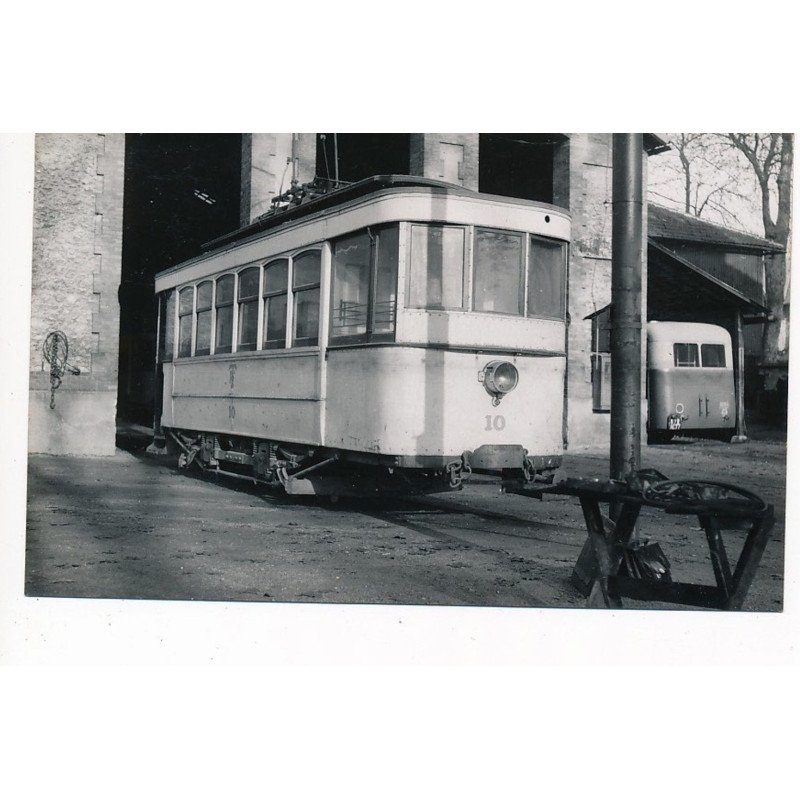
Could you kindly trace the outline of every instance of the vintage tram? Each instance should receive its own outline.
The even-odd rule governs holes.
[[[676,435],[729,440],[735,432],[736,420],[736,407],[731,336],[723,327],[704,323],[655,321],[647,324],[647,348],[648,438],[651,443],[664,443]]]
[[[282,487],[290,494],[354,494],[435,491],[457,488],[472,470],[502,473],[508,480],[544,480],[560,465],[565,431],[566,303],[570,218],[563,210],[545,204],[482,194],[435,180],[405,176],[377,176],[268,213],[242,229],[211,242],[201,255],[157,274],[158,322],[156,435],[179,450],[181,462]]]

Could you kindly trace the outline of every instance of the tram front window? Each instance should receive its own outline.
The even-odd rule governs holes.
[[[393,333],[395,324],[397,280],[399,236],[399,230],[396,225],[380,230],[377,243],[378,247],[376,261],[376,271],[372,330],[376,333]]]
[[[527,316],[563,319],[565,314],[566,244],[531,236],[530,249],[528,287],[528,301]]]
[[[394,336],[399,246],[399,229],[396,224],[366,229],[338,240],[334,245],[333,264],[333,284],[330,323],[331,341],[346,342],[387,341]]]
[[[346,337],[367,334],[371,245],[369,237],[365,231],[342,239],[336,242],[334,255],[333,309],[331,333],[333,337]]]
[[[474,273],[474,310],[488,312],[516,315],[521,315],[523,311],[522,280],[523,240],[521,235],[498,231],[478,229],[475,234]]]
[[[464,246],[465,230],[459,227],[413,225],[411,229],[411,266],[409,306],[415,308],[442,309],[463,309]]]

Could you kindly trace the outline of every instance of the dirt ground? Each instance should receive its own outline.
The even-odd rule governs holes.
[[[497,483],[472,481],[461,492],[398,500],[342,500],[337,505],[315,498],[297,499],[271,495],[236,480],[213,480],[177,470],[169,461],[151,459],[136,444],[110,458],[31,456],[28,475],[28,525],[25,574],[26,595],[51,597],[413,604],[542,607],[584,607],[585,599],[570,583],[570,576],[586,536],[580,507],[574,498],[552,496],[540,501],[500,493]],[[753,611],[780,611],[783,597],[786,444],[763,430],[760,439],[737,445],[687,440],[642,449],[642,467],[654,467],[670,477],[720,480],[750,488],[775,506],[777,522],[744,607]],[[714,583],[705,537],[695,518],[670,516],[644,510],[640,534],[659,542],[669,558],[675,580]],[[607,452],[568,452],[564,464],[569,476],[606,477]],[[735,531],[724,534],[732,561],[737,556],[744,535]],[[625,601],[626,606],[642,608],[644,604]]]

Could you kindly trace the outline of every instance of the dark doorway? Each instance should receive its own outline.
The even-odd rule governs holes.
[[[154,297],[154,274],[198,253],[201,244],[238,227],[241,178],[241,134],[127,134],[123,216],[122,278],[119,291],[120,313],[120,352],[117,414],[119,419],[145,425],[152,424],[156,309]]]
[[[549,203],[554,203],[556,194],[554,186],[555,162],[558,151],[567,140],[560,134],[503,133],[486,133],[479,136],[479,191],[494,194]]]
[[[410,134],[400,133],[326,133],[317,135],[317,148],[316,171],[317,176],[334,181],[337,176],[337,164],[339,181],[350,183],[376,175],[387,174],[395,174],[408,175],[410,168]]]

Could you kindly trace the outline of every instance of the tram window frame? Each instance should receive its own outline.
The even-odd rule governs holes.
[[[214,321],[214,354],[229,354],[233,352],[234,329],[234,322],[233,318],[235,293],[235,276],[232,272],[218,277],[215,281],[215,287],[214,306],[215,310]],[[229,315],[230,336],[227,344],[220,346],[220,322]],[[221,294],[220,289],[226,281],[230,281],[230,299]]]
[[[525,314],[526,318],[549,319],[561,321],[566,320],[566,301],[568,274],[568,243],[557,239],[531,234],[528,238],[528,249],[525,294]],[[535,265],[534,254],[534,249],[537,245],[554,246],[560,251],[560,268],[558,273],[560,280],[559,303],[559,313],[548,314],[541,311],[531,312],[532,287],[534,283],[533,269]]]
[[[263,265],[262,297],[263,301],[262,320],[262,333],[260,345],[260,349],[264,350],[273,349],[285,349],[287,345],[289,298],[289,284],[290,260],[288,256],[282,256],[270,260]],[[282,338],[267,339],[272,312],[272,300],[284,299],[282,314],[277,314],[278,319],[283,319]],[[286,269],[282,288],[268,288],[269,271],[282,266]]]
[[[175,343],[176,303],[177,291],[172,289],[160,294],[158,359],[159,363],[172,362],[175,355]]]
[[[472,310],[477,313],[486,313],[496,315],[521,317],[525,314],[526,256],[526,245],[524,232],[479,226],[475,226],[473,234],[472,255]],[[478,257],[479,251],[478,240],[481,233],[497,234],[508,237],[513,237],[519,241],[519,260],[517,272],[517,311],[501,310],[482,308],[477,307],[479,298],[478,283],[479,270],[480,266]],[[492,258],[489,267],[492,273],[497,273],[497,261]]]
[[[192,356],[193,352],[193,332],[194,300],[195,288],[193,285],[180,288],[178,295],[178,358],[188,358]]]
[[[319,342],[320,320],[321,288],[322,253],[320,249],[313,248],[304,250],[292,256],[291,260],[292,308],[292,328],[291,347],[318,346]],[[298,308],[303,297],[316,293],[316,334],[312,336],[298,336]],[[296,266],[298,261],[309,256],[315,256],[317,261],[316,268],[316,282],[297,284],[298,273]]]
[[[673,359],[675,368],[696,368],[700,367],[700,361],[699,348],[697,343],[687,342],[675,342],[673,345]],[[685,353],[685,357],[681,357],[677,348],[686,348]]]
[[[351,344],[395,341],[396,334],[400,239],[400,223],[392,223],[360,229],[332,241],[331,285],[329,301],[329,344],[333,346]],[[367,297],[364,321],[364,332],[353,334],[337,334],[335,322],[341,318],[342,312],[335,309],[335,300],[337,296],[337,246],[343,242],[354,239],[359,236],[366,236],[369,247],[366,281]],[[389,294],[388,320],[384,329],[376,328],[382,321],[376,319],[376,298],[379,292],[387,288],[394,289]],[[382,263],[385,269],[391,270],[392,278],[387,282],[379,282],[380,270]],[[390,243],[389,249],[380,243],[387,239]],[[383,259],[388,252],[388,260]]]
[[[701,363],[704,368],[721,369],[727,369],[727,362],[725,348],[724,344],[714,343],[701,343],[700,348]],[[716,353],[716,356],[710,359],[719,363],[706,364],[708,351]]]
[[[260,290],[260,266],[250,266],[240,270],[237,274],[236,288],[237,302],[237,351],[255,351],[258,347],[259,298]],[[252,327],[252,338],[247,341],[243,341],[245,319],[248,318]],[[254,286],[247,295],[242,295],[242,287],[248,283],[252,277],[255,277]]]
[[[194,356],[201,356],[210,355],[213,324],[213,311],[214,285],[212,280],[204,280],[197,284],[196,288],[195,309],[195,335]],[[203,334],[202,329],[208,319],[207,338]],[[208,300],[203,297],[205,287],[208,287]]]
[[[469,253],[467,244],[475,237],[470,235],[470,226],[450,224],[413,222],[409,224],[408,241],[409,252],[406,302],[407,308],[434,311],[463,311],[467,308],[468,268]],[[421,262],[415,260],[415,254],[419,252],[415,247],[415,232],[425,232],[426,238],[424,245],[427,253],[430,247],[429,235],[434,231],[442,233],[442,253],[441,274],[460,281],[460,291],[453,292],[453,296],[460,295],[458,304],[447,304],[445,285],[440,286],[439,293],[441,302],[432,302],[430,298],[430,282],[429,261],[425,260],[425,269],[424,276],[420,274]],[[446,251],[444,245],[445,232],[450,233],[461,232],[460,268],[451,268],[445,261]]]

